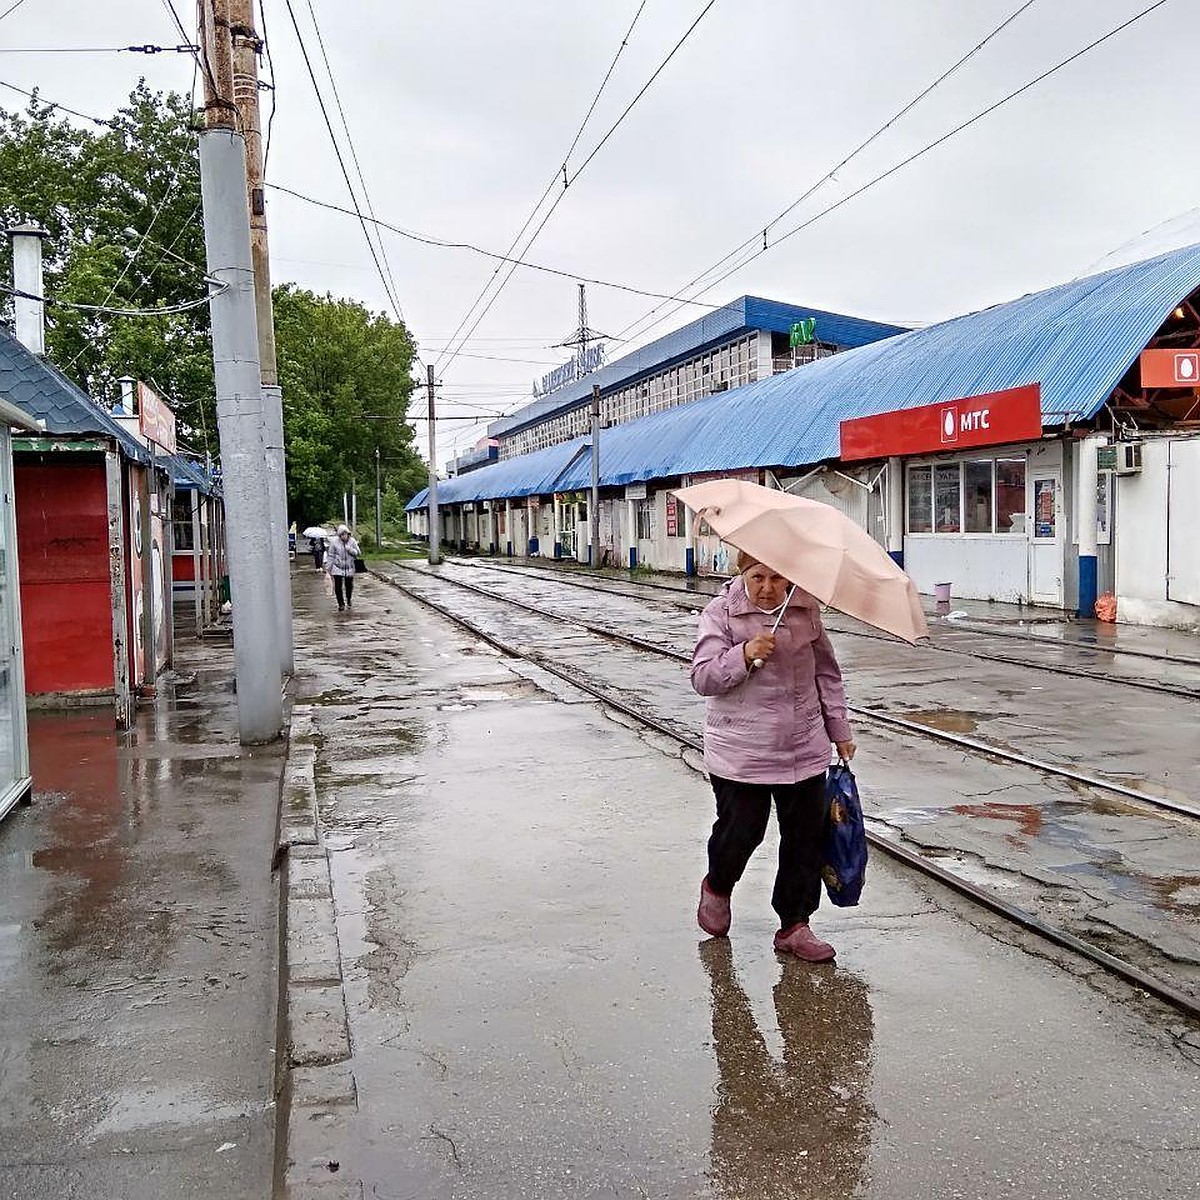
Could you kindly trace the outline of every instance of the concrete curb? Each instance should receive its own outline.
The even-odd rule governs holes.
[[[290,1151],[298,1128],[329,1119],[334,1112],[357,1108],[357,1086],[348,1062],[351,1054],[347,1012],[328,858],[320,837],[315,779],[317,741],[312,711],[298,706],[294,712],[288,758],[284,773],[275,859],[281,871],[281,965],[280,1110],[282,1118],[277,1159],[283,1188],[276,1193],[290,1200],[355,1200],[362,1195],[361,1184],[351,1179],[331,1179],[337,1167],[329,1158],[310,1163],[293,1162]]]

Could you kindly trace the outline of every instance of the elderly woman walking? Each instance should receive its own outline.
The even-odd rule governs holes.
[[[335,536],[328,546],[325,558],[325,568],[332,579],[339,611],[352,607],[354,580],[356,569],[355,561],[361,553],[359,545],[347,526],[342,524],[338,528]]]
[[[698,922],[711,937],[726,936],[731,922],[730,896],[753,852],[764,839],[774,799],[780,834],[779,861],[772,901],[781,925],[774,939],[775,949],[811,962],[829,961],[835,949],[812,933],[808,920],[819,904],[826,828],[825,775],[831,759],[831,746],[847,762],[855,752],[839,665],[823,627],[817,600],[790,585],[786,579],[743,553],[738,560],[739,575],[703,610],[690,678],[696,691],[708,699],[703,749],[716,800],[717,816],[708,845],[708,873],[701,885]]]

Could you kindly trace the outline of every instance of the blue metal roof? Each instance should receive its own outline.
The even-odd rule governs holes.
[[[550,414],[583,404],[591,395],[593,386],[598,384],[604,392],[631,382],[640,376],[695,354],[709,344],[726,340],[743,331],[755,329],[784,333],[799,321],[812,317],[817,322],[816,336],[822,341],[843,348],[854,348],[902,332],[902,327],[744,295],[728,305],[719,308],[578,380],[538,399],[488,427],[488,437],[502,436]]]
[[[120,425],[109,413],[98,406],[81,390],[54,366],[33,354],[6,329],[0,326],[0,394],[21,409],[43,422],[47,434],[97,436],[115,439],[124,455],[136,461],[147,462],[149,457],[147,450]]]
[[[835,355],[770,378],[605,430],[601,442],[601,483],[609,486],[692,473],[759,467],[798,467],[838,457],[840,421],[1040,382],[1044,426],[1093,418],[1173,309],[1200,286],[1199,244],[1023,297],[1017,300]],[[439,486],[439,499],[447,503],[549,491],[534,477],[545,474],[533,461],[557,451],[568,461],[577,441],[506,461]],[[555,490],[573,490],[588,486],[591,472],[585,455],[560,474]],[[521,491],[503,490],[521,483]]]
[[[213,494],[216,490],[214,482],[207,473],[203,464],[182,454],[168,455],[159,455],[156,459],[156,464],[169,473],[173,486],[178,489],[187,490],[197,490],[205,495]]]

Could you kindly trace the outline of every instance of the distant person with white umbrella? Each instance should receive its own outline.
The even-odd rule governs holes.
[[[352,607],[356,561],[361,553],[359,545],[347,526],[343,524],[338,527],[336,535],[329,544],[325,560],[325,569],[332,579],[339,611]]]

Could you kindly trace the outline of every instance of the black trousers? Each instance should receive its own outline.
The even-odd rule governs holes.
[[[354,583],[354,576],[347,576],[333,575],[335,595],[339,609],[352,602],[352,598]]]
[[[825,777],[824,773],[791,785],[745,783],[711,776],[718,814],[708,844],[708,882],[712,890],[720,895],[729,895],[740,878],[754,850],[762,843],[767,827],[773,798],[780,830],[779,863],[771,902],[783,928],[808,920],[820,903],[821,878],[828,817],[825,800]]]

